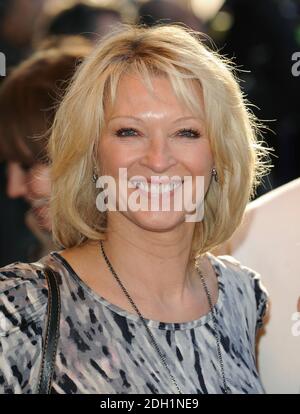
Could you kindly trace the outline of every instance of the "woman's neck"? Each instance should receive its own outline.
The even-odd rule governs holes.
[[[194,223],[183,223],[173,229],[162,232],[154,232],[143,229],[120,214],[116,214],[108,220],[107,238],[103,243],[105,252],[117,273],[131,290],[141,291],[147,291],[152,297],[162,301],[167,298],[177,300],[181,298],[187,290],[192,290],[195,276],[189,264],[189,259],[194,229]]]

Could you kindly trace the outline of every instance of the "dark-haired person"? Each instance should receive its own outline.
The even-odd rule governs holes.
[[[41,18],[39,23],[39,27],[34,36],[34,43],[38,44],[42,39],[53,38],[63,36],[71,36],[78,35],[83,36],[92,41],[97,41],[108,32],[115,27],[115,25],[121,22],[123,15],[122,11],[127,8],[135,10],[133,4],[129,3],[126,5],[112,1],[105,4],[97,4],[96,2],[84,1],[79,1],[65,6],[58,3],[52,7],[46,8],[44,14]]]
[[[89,43],[76,38],[70,43],[63,44],[60,48],[52,48],[37,52],[13,70],[3,82],[0,89],[0,146],[2,157],[6,162],[6,191],[9,198],[14,199],[22,198],[32,207],[26,217],[26,223],[33,233],[41,242],[31,248],[30,243],[26,248],[29,262],[36,259],[53,248],[51,236],[51,223],[48,216],[48,208],[50,193],[50,185],[49,170],[46,145],[48,141],[50,128],[61,96],[66,88],[80,60],[88,54],[91,49]],[[14,244],[18,244],[17,235]],[[4,237],[9,238],[7,231]]]

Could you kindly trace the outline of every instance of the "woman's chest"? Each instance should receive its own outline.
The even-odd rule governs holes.
[[[54,380],[54,389],[59,393],[98,393],[102,394],[121,393],[176,393],[172,380],[144,327],[119,315],[112,312],[107,315],[103,314],[101,318],[91,309],[76,313],[83,317],[75,319],[73,314],[61,319],[59,342]],[[193,329],[177,330],[152,329],[152,333],[161,352],[165,357],[170,371],[184,393],[222,393],[223,382],[217,344],[213,329],[213,323]],[[250,346],[246,343],[247,335],[243,338],[231,337],[223,331],[219,339],[226,378],[233,393],[245,393],[262,392]]]

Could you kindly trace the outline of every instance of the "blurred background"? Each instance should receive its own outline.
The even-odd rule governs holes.
[[[257,195],[261,195],[300,176],[300,118],[297,104],[300,99],[300,66],[296,59],[298,53],[300,62],[300,0],[93,0],[80,1],[70,0],[0,0],[0,54],[2,69],[5,55],[5,77],[0,69],[0,212],[1,216],[0,233],[0,266],[16,261],[34,261],[52,249],[50,227],[45,216],[48,193],[47,170],[47,158],[43,150],[47,138],[46,133],[55,114],[55,105],[58,101],[57,87],[64,90],[78,63],[93,49],[93,44],[120,22],[147,24],[180,22],[210,36],[213,42],[206,43],[233,60],[239,69],[240,84],[252,105],[252,110],[267,127],[264,138],[270,148],[274,149],[272,160],[274,167],[258,190]],[[39,140],[31,141],[36,137],[43,137]]]

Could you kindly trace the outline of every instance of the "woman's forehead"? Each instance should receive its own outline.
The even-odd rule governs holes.
[[[182,82],[183,89],[181,91],[184,96],[178,96],[170,80],[167,76],[150,76],[151,88],[139,74],[126,74],[119,78],[113,101],[111,96],[107,101],[105,113],[107,120],[120,114],[125,115],[133,112],[142,113],[149,111],[159,113],[164,110],[169,112],[180,113],[184,116],[196,116],[204,119],[204,105],[202,89],[198,81],[194,81],[193,85]],[[186,103],[187,98],[191,98],[192,95],[194,99],[196,108]]]

